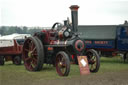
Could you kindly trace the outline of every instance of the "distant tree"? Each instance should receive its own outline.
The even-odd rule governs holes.
[[[29,29],[28,27],[24,26],[25,27],[12,26],[1,26],[0,29],[0,35],[9,35],[14,33],[25,34],[32,34],[32,35],[36,32],[40,32],[42,29],[43,28],[37,27]]]
[[[8,34],[16,33],[16,30],[14,26],[10,26],[8,29]]]
[[[6,35],[7,33],[7,27],[3,26],[1,27],[0,28],[0,34],[2,35]]]
[[[22,30],[24,34],[28,34],[28,29],[25,25]]]
[[[21,28],[16,26],[15,28],[15,32],[20,34],[24,33],[23,32]]]
[[[39,32],[43,29],[38,29],[40,28],[36,29],[30,29],[28,30],[28,34],[31,34],[32,35],[37,32]]]

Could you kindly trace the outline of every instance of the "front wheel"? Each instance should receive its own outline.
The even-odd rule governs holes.
[[[88,51],[84,54],[87,56],[89,65],[90,72],[98,72],[98,71],[100,67],[100,58],[97,52],[98,51],[93,50],[95,49],[89,49],[91,50],[86,50]]]
[[[56,69],[57,73],[61,76],[68,76],[68,75],[70,71],[70,61],[68,55],[63,51],[59,52],[56,56]]]

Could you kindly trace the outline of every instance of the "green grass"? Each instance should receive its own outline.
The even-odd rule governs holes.
[[[101,63],[99,73],[110,72],[115,72],[124,70],[128,70],[128,62],[124,63],[122,59],[121,58],[117,56],[118,57],[103,57],[100,59]]]
[[[24,77],[32,78],[36,77],[34,78],[45,79],[52,79],[61,78],[56,72],[56,71],[55,67],[48,65],[44,65],[44,67],[41,71],[35,72],[31,72],[26,70],[24,66],[25,65],[19,65],[21,66],[14,65],[10,62],[7,62],[4,66],[0,66],[0,74],[1,74],[3,78],[2,79],[8,78],[12,76],[19,77],[19,76]],[[79,75],[79,67],[76,65],[71,65],[70,74],[68,77],[70,77],[74,76]]]
[[[16,81],[22,81],[22,82],[27,80],[28,81],[33,81],[33,80],[38,82],[39,81],[43,80],[52,79],[65,78],[65,77],[62,77],[58,76],[57,72],[56,74],[56,70],[55,67],[47,65],[44,65],[44,69],[38,72],[30,72],[25,69],[24,65],[16,66],[18,65],[13,65],[12,62],[6,62],[4,66],[0,66],[0,81],[3,82],[14,83]],[[99,72],[95,74],[101,74],[107,72],[115,72],[119,71],[128,70],[128,63],[123,63],[123,61],[118,57],[108,58],[102,57],[101,59],[101,63]],[[66,78],[79,77],[80,75],[79,69],[78,65],[71,65],[70,73],[68,77],[67,76]],[[93,75],[92,73],[91,75]]]

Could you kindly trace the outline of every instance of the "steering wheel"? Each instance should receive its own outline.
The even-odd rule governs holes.
[[[51,29],[54,30],[57,24],[57,31],[60,27],[64,26],[60,23],[56,22],[57,23],[54,23]]]

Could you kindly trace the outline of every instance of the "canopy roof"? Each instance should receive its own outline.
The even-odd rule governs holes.
[[[0,38],[0,47],[7,47],[14,46],[14,39],[25,39],[25,37],[28,37],[32,35],[29,34],[14,34],[10,35],[2,36]]]
[[[116,32],[117,26],[115,25],[81,25],[79,26],[78,27],[78,32],[82,33],[81,38],[86,39],[115,39],[116,37]]]
[[[25,37],[29,37],[31,35],[29,34],[18,34],[16,33],[14,34],[2,36],[1,35],[0,40],[7,40],[20,39],[25,39]]]

